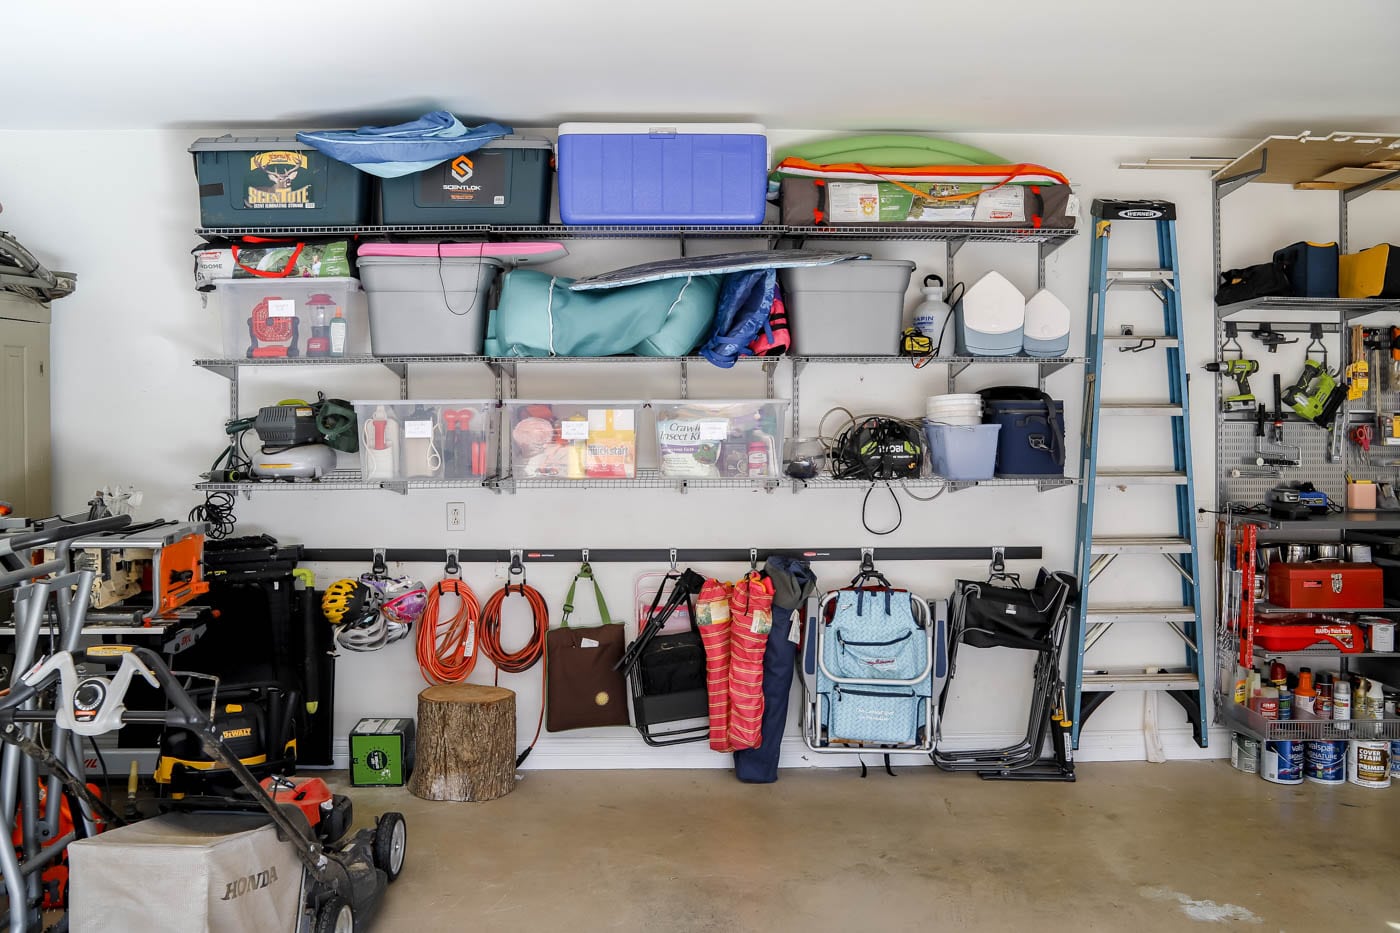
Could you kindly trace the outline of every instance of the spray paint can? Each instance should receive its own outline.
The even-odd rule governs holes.
[[[1349,782],[1359,786],[1371,788],[1382,788],[1389,787],[1391,782],[1391,764],[1390,759],[1391,743],[1387,741],[1350,741],[1347,755],[1347,774]]]
[[[1295,785],[1303,783],[1304,755],[1304,742],[1289,740],[1265,741],[1261,760],[1260,775],[1265,780],[1276,784]]]
[[[1241,733],[1232,733],[1231,740],[1231,765],[1237,770],[1247,774],[1258,774],[1260,758],[1260,743],[1258,739]]]
[[[1316,693],[1314,704],[1314,716],[1319,719],[1333,719],[1333,681],[1331,675],[1324,672],[1319,674],[1315,685]]]
[[[1338,785],[1346,783],[1348,741],[1315,741],[1307,743],[1305,751],[1304,778],[1310,783],[1329,785]]]

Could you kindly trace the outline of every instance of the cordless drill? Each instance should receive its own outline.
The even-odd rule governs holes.
[[[1249,377],[1261,368],[1256,360],[1240,358],[1207,363],[1204,368],[1208,372],[1224,374],[1235,381],[1237,388],[1236,394],[1224,396],[1221,400],[1221,411],[1226,412],[1253,410],[1256,404],[1256,400],[1249,383]]]

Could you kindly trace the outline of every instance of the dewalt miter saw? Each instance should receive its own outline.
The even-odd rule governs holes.
[[[1299,416],[1325,428],[1330,428],[1346,395],[1346,387],[1327,366],[1327,353],[1319,338],[1315,338],[1307,348],[1302,373],[1293,384],[1284,389],[1283,399]]]

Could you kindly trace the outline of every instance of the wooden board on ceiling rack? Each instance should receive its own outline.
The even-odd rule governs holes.
[[[1306,132],[1295,136],[1273,136],[1265,138],[1217,172],[1214,177],[1218,180],[1226,180],[1261,167],[1265,170],[1253,182],[1291,185],[1311,184],[1339,169],[1365,168],[1374,163],[1400,161],[1400,133],[1382,133],[1334,132],[1325,136],[1314,136]],[[1336,190],[1344,190],[1357,185],[1336,185]]]

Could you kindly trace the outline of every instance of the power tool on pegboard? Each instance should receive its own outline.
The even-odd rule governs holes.
[[[1236,384],[1236,393],[1223,395],[1220,401],[1220,408],[1222,412],[1250,411],[1256,406],[1256,398],[1252,391],[1248,378],[1258,371],[1260,366],[1257,361],[1240,357],[1208,363],[1204,367],[1206,371],[1221,374],[1233,379]]]
[[[1335,372],[1329,369],[1327,351],[1321,340],[1321,330],[1315,326],[1312,340],[1306,349],[1303,368],[1297,380],[1283,391],[1283,399],[1299,416],[1329,430],[1346,395],[1345,384],[1339,381]]]

